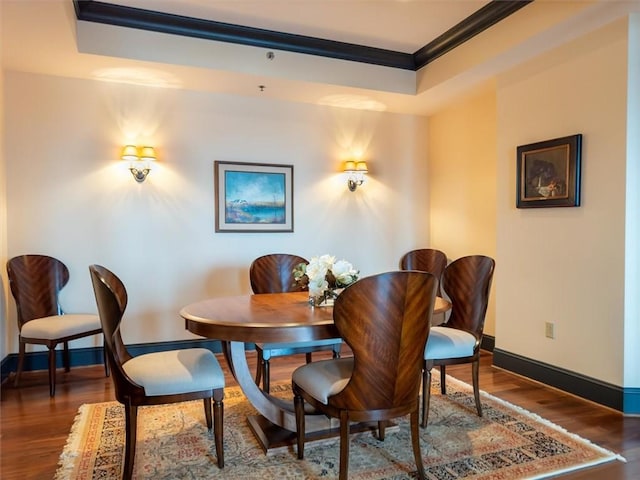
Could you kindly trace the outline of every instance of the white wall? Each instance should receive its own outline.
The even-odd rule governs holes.
[[[496,346],[500,349],[617,385],[623,385],[625,225],[626,114],[627,70],[627,30],[625,22],[620,21],[542,56],[498,78],[497,103],[498,143],[497,250],[498,262],[496,316]],[[583,150],[582,205],[576,208],[515,209],[516,146],[578,133],[583,133]],[[548,320],[555,323],[556,337],[553,341],[544,337],[544,325]]]
[[[71,311],[96,311],[87,266],[95,262],[110,268],[123,279],[130,296],[124,331],[126,343],[164,341],[191,338],[177,312],[184,305],[210,296],[249,293],[247,268],[254,257],[271,252],[293,252],[307,257],[328,252],[350,261],[366,275],[397,268],[400,256],[407,250],[428,241],[428,197],[426,191],[426,120],[410,116],[337,109],[176,90],[158,89],[8,72],[4,80],[6,129],[8,256],[38,252],[58,257],[70,267],[71,281],[63,291],[64,306]],[[295,233],[214,233],[213,160],[294,164]],[[133,138],[157,147],[159,162],[144,184],[136,183],[119,157],[119,148]],[[362,149],[370,169],[369,181],[354,193],[348,192],[344,175],[340,173],[341,163],[354,149]],[[17,352],[17,332],[14,303],[11,299],[6,352]],[[98,338],[75,341],[76,347],[102,344]]]
[[[640,349],[638,345],[640,337],[640,251],[638,247],[640,243],[640,87],[640,19],[640,12],[630,16],[629,25],[629,36],[627,57],[628,65],[628,85],[633,87],[628,88],[627,131],[626,214],[626,241],[625,250],[626,254],[625,277],[625,344],[624,348],[625,360],[624,385],[640,386]]]

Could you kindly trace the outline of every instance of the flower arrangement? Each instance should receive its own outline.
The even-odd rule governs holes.
[[[312,257],[308,264],[301,263],[296,266],[293,271],[294,281],[299,285],[308,285],[310,300],[311,305],[318,305],[325,304],[330,300],[337,298],[338,293],[335,289],[341,289],[353,283],[358,280],[359,271],[354,269],[353,265],[345,260],[336,261],[336,257],[326,254],[324,255]]]

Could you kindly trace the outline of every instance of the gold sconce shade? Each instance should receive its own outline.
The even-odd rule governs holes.
[[[346,161],[345,164],[344,168],[344,172],[354,172],[356,169],[356,162],[352,161]]]
[[[140,158],[143,160],[148,160],[152,161],[156,159],[155,151],[153,147],[145,146],[140,148]]]
[[[138,150],[136,146],[132,145],[127,145],[123,147],[121,156],[122,160],[130,161],[134,161],[138,160]]]

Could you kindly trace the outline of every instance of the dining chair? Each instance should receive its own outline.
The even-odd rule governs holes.
[[[63,262],[51,256],[30,254],[13,257],[7,263],[7,270],[10,289],[15,300],[19,333],[19,356],[14,385],[18,387],[25,360],[26,344],[36,344],[45,345],[48,349],[49,392],[51,397],[55,396],[56,382],[56,346],[63,344],[62,360],[66,372],[70,372],[70,360],[69,341],[102,333],[99,317],[94,314],[75,314],[63,312],[59,297],[60,292],[69,281],[69,270]],[[108,362],[104,356],[105,372],[109,376]]]
[[[297,285],[294,280],[293,269],[301,263],[309,264],[307,259],[291,254],[267,254],[255,259],[250,266],[249,273],[251,287],[254,294],[282,293],[299,291],[303,291],[308,288],[303,285]],[[258,387],[262,379],[263,389],[267,394],[270,390],[270,360],[274,357],[286,356],[305,353],[306,364],[312,361],[312,353],[320,351],[332,351],[334,358],[339,358],[342,341],[340,338],[302,342],[276,343],[255,343],[258,360],[255,381]]]
[[[444,325],[432,327],[424,352],[422,410],[422,428],[427,426],[430,399],[431,369],[436,365],[440,370],[441,393],[446,395],[446,365],[472,363],[472,379],[475,403],[478,415],[482,417],[479,389],[479,374],[480,348],[495,263],[492,258],[481,255],[472,255],[459,258],[447,266],[442,277],[442,288],[449,297],[452,305],[449,318]]]
[[[135,456],[138,406],[143,406],[175,403],[203,399],[206,423],[210,433],[212,429],[212,400],[213,404],[213,429],[218,468],[224,468],[223,429],[223,402],[225,381],[223,372],[214,354],[209,349],[195,348],[148,353],[133,357],[127,350],[121,335],[121,322],[129,299],[123,282],[112,272],[101,265],[91,265],[89,268],[100,319],[105,337],[107,354],[111,367],[116,399],[125,406],[125,453],[122,479],[129,480],[132,476]]]
[[[437,285],[436,277],[428,272],[408,271],[382,273],[366,277],[347,287],[335,301],[333,313],[334,323],[342,338],[353,351],[354,356],[313,362],[299,367],[292,374],[297,437],[297,457],[304,459],[305,429],[305,402],[322,414],[340,419],[340,452],[339,479],[346,480],[348,475],[350,422],[377,422],[379,439],[384,440],[386,422],[393,418],[409,415],[412,447],[419,478],[425,478],[419,441],[419,398],[424,346],[428,338]]]
[[[401,270],[412,270],[425,271],[434,274],[438,281],[437,295],[441,297],[441,291],[440,284],[443,272],[447,264],[447,257],[445,253],[437,249],[425,248],[411,250],[401,257],[400,266]]]

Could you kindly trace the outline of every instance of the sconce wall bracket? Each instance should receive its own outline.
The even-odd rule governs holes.
[[[364,183],[363,180],[355,180],[351,178],[349,178],[347,184],[348,182],[348,189],[352,192],[354,192],[357,188],[357,187],[362,185]]]
[[[140,170],[133,167],[131,167],[130,170],[135,180],[139,183],[140,183],[144,182],[150,170],[149,168],[140,169]]]

